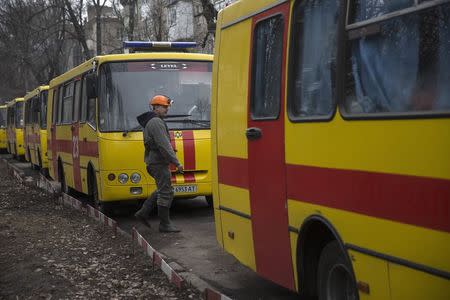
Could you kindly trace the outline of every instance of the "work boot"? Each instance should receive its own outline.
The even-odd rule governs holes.
[[[181,230],[175,227],[171,222],[169,216],[170,208],[168,207],[162,206],[158,206],[158,215],[160,219],[159,231],[162,232],[172,233],[173,232],[180,232]]]
[[[140,210],[135,213],[135,216],[137,219],[139,221],[144,225],[149,228],[151,227],[149,221],[148,223],[148,218],[153,208],[153,204],[157,197],[157,193],[154,192],[146,199],[142,206]]]

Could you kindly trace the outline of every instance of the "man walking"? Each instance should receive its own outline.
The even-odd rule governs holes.
[[[147,198],[142,207],[135,215],[139,221],[150,227],[147,219],[151,212],[155,200],[157,201],[158,209],[158,215],[160,219],[159,232],[177,232],[181,231],[171,223],[169,215],[170,209],[174,194],[171,182],[171,173],[169,167],[170,163],[174,164],[177,168],[177,172],[183,172],[183,167],[178,160],[170,142],[170,137],[167,125],[163,119],[167,114],[172,101],[169,97],[162,95],[155,95],[148,104],[152,107],[152,111],[144,113],[137,118],[143,129],[145,151],[144,160],[147,166],[147,171],[154,179],[158,188]]]

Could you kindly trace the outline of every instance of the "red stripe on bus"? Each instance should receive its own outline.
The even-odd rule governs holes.
[[[185,184],[186,183],[192,183],[196,182],[194,173],[188,172],[183,174]]]
[[[79,152],[80,156],[83,156],[98,157],[98,143],[96,142],[83,141],[79,141]],[[70,140],[61,140],[61,139],[55,141],[56,149],[57,152],[62,152],[72,154],[72,141]]]
[[[218,172],[219,182],[223,184],[234,186],[246,189],[250,188],[249,187],[248,172],[248,163],[247,159],[235,158],[223,156],[218,156]]]
[[[196,166],[195,151],[195,144],[194,135],[193,131],[183,131],[182,133],[183,137],[183,141],[184,163],[184,169],[189,170],[195,170]]]
[[[286,165],[287,177],[287,195],[290,199],[352,212],[441,231],[450,232],[450,180],[413,176],[350,170],[335,169],[295,165]],[[220,183],[246,189],[249,189],[248,176],[248,168],[246,159],[218,156],[218,177]]]
[[[304,202],[335,208],[371,216],[442,231],[450,232],[450,180],[412,176],[349,170],[333,169],[295,165],[287,165],[287,190],[289,198]]]

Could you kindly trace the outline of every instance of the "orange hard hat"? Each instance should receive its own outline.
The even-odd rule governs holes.
[[[168,97],[164,95],[155,95],[154,97],[150,99],[150,105],[156,105],[169,106],[171,105],[173,101]]]

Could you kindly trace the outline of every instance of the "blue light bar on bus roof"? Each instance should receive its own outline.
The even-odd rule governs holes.
[[[126,49],[142,49],[163,48],[182,49],[189,48],[193,48],[197,46],[197,42],[163,42],[143,41],[124,41],[122,46]]]

